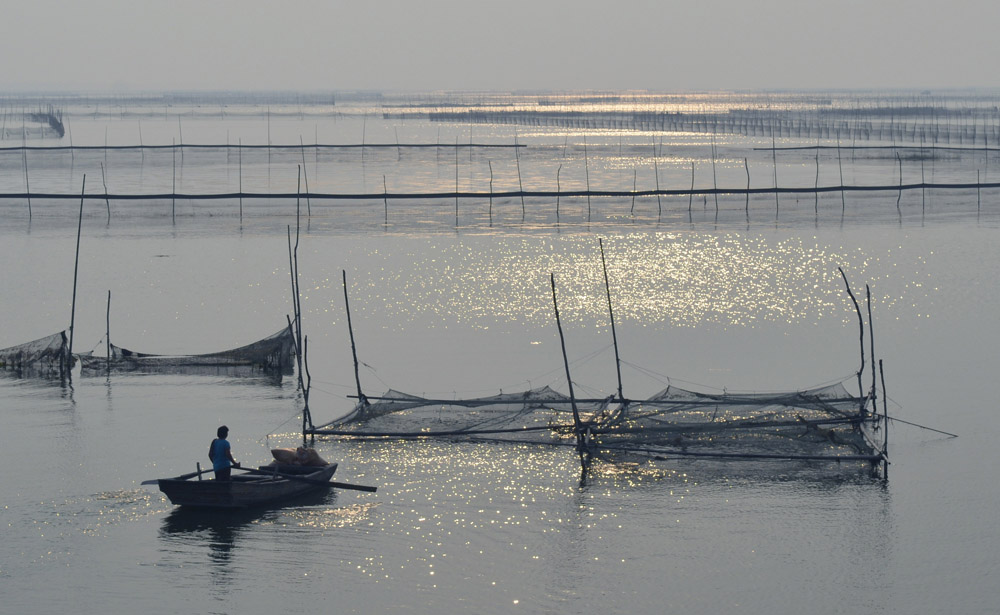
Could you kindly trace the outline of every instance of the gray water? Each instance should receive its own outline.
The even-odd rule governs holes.
[[[346,271],[363,387],[371,395],[393,388],[418,394],[467,397],[548,384],[565,391],[565,375],[547,285],[555,272],[574,381],[581,390],[608,395],[617,387],[597,241],[605,240],[626,392],[648,396],[670,382],[706,390],[786,390],[852,378],[859,365],[857,321],[836,267],[843,267],[854,287],[872,286],[876,355],[884,361],[890,416],[960,435],[954,438],[895,422],[890,427],[888,481],[831,464],[733,463],[674,460],[597,465],[582,486],[576,457],[565,451],[481,442],[316,442],[321,455],[340,464],[337,479],[379,487],[377,494],[338,490],[282,508],[245,514],[185,514],[141,481],[193,471],[220,423],[230,426],[235,458],[249,464],[267,463],[270,448],[300,443],[302,400],[292,378],[160,375],[74,376],[71,384],[0,376],[1,521],[0,580],[4,612],[257,613],[331,608],[339,612],[650,612],[981,613],[995,610],[998,541],[991,515],[1000,498],[992,473],[998,462],[991,382],[998,367],[996,194],[978,204],[972,194],[907,195],[898,213],[895,194],[858,198],[842,219],[839,195],[824,197],[822,214],[814,217],[812,197],[790,198],[777,221],[764,196],[746,222],[741,197],[728,197],[717,223],[712,200],[688,216],[686,198],[658,220],[653,199],[633,218],[629,200],[600,200],[598,221],[588,224],[579,198],[557,225],[551,203],[537,203],[522,225],[519,201],[504,204],[506,217],[489,226],[481,202],[476,217],[454,226],[453,203],[422,204],[385,224],[381,202],[319,209],[303,223],[299,254],[315,421],[328,421],[350,411],[355,385],[340,275]],[[263,203],[241,222],[229,203],[208,213],[192,205],[176,218],[113,202],[110,223],[102,201],[88,202],[81,239],[75,349],[101,351],[110,289],[111,337],[117,344],[151,353],[206,352],[245,344],[279,329],[290,311],[287,231],[296,222],[284,203]],[[23,202],[5,202],[0,222],[2,348],[68,327],[78,204],[42,203],[29,222]],[[392,152],[381,161],[419,187],[454,183],[453,161],[437,162],[432,154],[400,162]],[[74,140],[123,129],[126,124],[112,117],[73,120]],[[262,117],[205,120],[206,141],[241,124],[260,132]],[[165,166],[136,167],[133,158],[114,165],[144,181],[162,182]],[[632,174],[605,163],[590,181],[632,183]],[[360,181],[335,160],[310,168],[339,181]],[[618,135],[587,133],[588,145],[601,139],[605,161],[617,159]],[[310,120],[290,118],[273,130],[292,142]],[[518,135],[560,150],[564,131]],[[65,166],[52,164],[52,183],[74,191]],[[322,127],[341,126],[347,143],[359,120],[339,118]],[[392,133],[393,123],[366,119],[366,129]],[[225,171],[207,164],[202,188]],[[416,121],[405,129],[432,134],[438,127]],[[512,127],[496,127],[490,138],[506,139]],[[441,175],[415,179],[415,168]],[[808,186],[815,168],[800,171]]]

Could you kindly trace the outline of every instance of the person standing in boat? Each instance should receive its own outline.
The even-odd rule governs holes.
[[[209,452],[209,458],[212,462],[216,480],[226,481],[230,480],[232,467],[240,467],[240,464],[236,462],[231,453],[231,446],[227,439],[228,433],[228,427],[224,425],[217,428],[217,438],[211,442]]]

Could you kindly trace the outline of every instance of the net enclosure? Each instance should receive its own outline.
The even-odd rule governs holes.
[[[291,370],[294,354],[294,339],[290,328],[286,326],[277,332],[255,342],[236,348],[212,353],[167,355],[137,352],[111,343],[109,356],[105,357],[88,354],[80,356],[84,371],[105,371],[109,369],[118,371],[185,372],[196,371],[200,368],[243,367],[285,372]]]
[[[593,454],[730,459],[819,460],[878,463],[882,457],[872,433],[882,418],[867,408],[871,396],[860,397],[849,394],[843,382],[799,391],[768,393],[701,393],[671,385],[647,399],[631,400],[614,395],[601,399],[574,399],[547,386],[519,392],[469,399],[432,399],[392,390],[379,397],[364,398],[344,417],[308,430],[311,434],[365,439],[420,438],[481,439],[574,446],[581,440],[584,448]]]
[[[56,376],[66,373],[71,365],[71,360],[66,330],[31,341],[0,350],[0,369],[21,374],[45,376],[51,375]]]

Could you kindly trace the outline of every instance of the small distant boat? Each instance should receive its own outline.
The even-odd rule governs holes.
[[[177,477],[156,480],[159,488],[173,504],[184,507],[207,508],[240,509],[282,504],[296,497],[335,486],[330,480],[337,469],[337,463],[329,463],[322,466],[308,466],[284,464],[274,464],[257,468],[233,468],[248,472],[248,474],[233,475],[229,481],[201,480],[199,475],[212,470],[207,470]]]

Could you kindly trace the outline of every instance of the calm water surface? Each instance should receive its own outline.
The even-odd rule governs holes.
[[[773,463],[742,464],[666,461],[598,465],[583,487],[573,454],[527,446],[461,442],[316,443],[321,454],[340,463],[339,480],[379,486],[377,494],[338,490],[274,510],[244,514],[186,514],[141,481],[192,471],[220,423],[228,424],[238,461],[266,464],[269,448],[299,443],[302,401],[291,378],[160,375],[75,376],[72,385],[0,376],[0,460],[7,469],[0,485],[0,584],[5,612],[152,612],[261,613],[334,607],[338,612],[616,612],[626,608],[639,612],[985,613],[995,609],[998,540],[990,515],[1000,501],[995,481],[997,420],[990,383],[997,370],[998,230],[972,213],[952,219],[896,221],[893,197],[888,214],[846,224],[810,217],[766,223],[605,224],[597,228],[395,229],[312,221],[304,227],[299,253],[315,419],[325,422],[349,411],[355,386],[340,275],[347,274],[363,386],[370,395],[392,388],[428,395],[471,396],[546,384],[566,390],[547,283],[556,273],[574,378],[582,390],[607,395],[617,387],[596,238],[605,240],[627,391],[647,396],[670,382],[712,390],[788,390],[851,377],[858,366],[857,323],[836,268],[844,267],[856,291],[871,284],[878,356],[884,358],[890,415],[961,435],[957,440],[895,422],[891,432],[888,482],[853,468]],[[273,212],[242,227],[233,216],[142,219],[87,217],[82,235],[75,349],[102,349],[109,289],[112,340],[148,352],[206,352],[248,343],[280,328],[290,310],[286,213]],[[0,224],[2,347],[68,327],[76,228],[73,219],[7,217]]]

